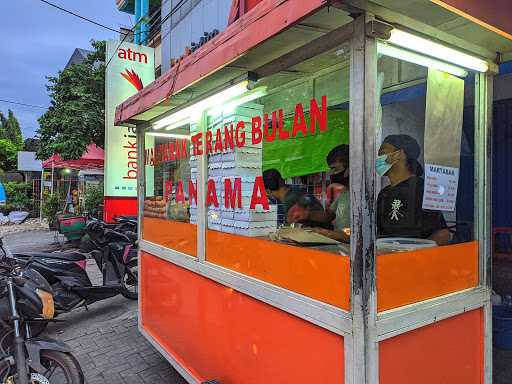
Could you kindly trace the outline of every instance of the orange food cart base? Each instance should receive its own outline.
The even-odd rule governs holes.
[[[145,252],[141,252],[140,268],[141,286],[140,300],[142,329],[199,382],[216,379],[223,384],[248,383],[344,383],[344,338],[338,335],[174,264]],[[383,341],[379,345],[381,384],[425,384],[429,383],[474,384],[483,382],[483,322],[481,308]]]
[[[280,383],[344,383],[344,349],[342,337],[243,294],[147,253],[142,253],[140,259],[142,328],[154,339],[198,381],[218,379],[222,384],[235,383]]]

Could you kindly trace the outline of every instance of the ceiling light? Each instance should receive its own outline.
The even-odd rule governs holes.
[[[379,41],[377,45],[377,52],[381,54],[399,59],[419,65],[449,73],[459,77],[466,77],[469,73],[462,68],[427,56],[425,56]]]
[[[248,79],[227,88],[211,96],[205,98],[162,119],[153,124],[153,128],[157,130],[167,126],[175,126],[175,123],[190,118],[194,119],[200,116],[202,112],[213,107],[229,101],[236,97],[240,96],[248,91],[248,87],[250,83]]]
[[[487,62],[481,59],[432,41],[394,28],[391,32],[391,36],[387,41],[393,44],[445,61],[470,69],[481,72],[485,72],[489,69]]]
[[[236,107],[262,97],[267,94],[267,86],[262,86],[254,89],[250,91],[246,94],[226,103],[220,104],[208,110],[208,114],[212,116],[217,116],[223,113],[229,113],[234,111]]]
[[[160,137],[173,138],[190,140],[191,136],[189,135],[181,134],[177,134],[161,132],[148,132],[145,134],[149,136]]]

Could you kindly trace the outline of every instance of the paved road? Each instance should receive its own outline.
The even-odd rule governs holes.
[[[91,305],[88,310],[79,309],[58,318],[67,321],[50,325],[46,334],[50,337],[64,341],[73,347],[75,355],[78,359],[84,372],[87,384],[122,384],[151,383],[185,384],[186,382],[154,348],[150,345],[137,329],[137,302],[129,300],[121,296],[117,296]],[[29,232],[6,235],[4,241],[13,252],[42,250],[59,248],[58,244],[51,244],[54,240],[53,234],[43,231],[33,231]],[[96,265],[91,262],[88,265],[88,272],[92,281],[97,281],[101,276]]]

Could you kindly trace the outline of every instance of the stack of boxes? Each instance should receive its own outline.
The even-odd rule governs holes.
[[[219,207],[217,208],[212,205],[207,208],[208,228],[213,230],[253,237],[265,236],[276,231],[277,223],[277,209],[276,205],[270,205],[270,209],[266,211],[261,205],[257,205],[254,209],[250,209],[251,198],[253,193],[255,177],[262,175],[262,143],[252,145],[250,130],[252,116],[262,116],[263,106],[255,103],[247,103],[229,112],[225,112],[209,121],[208,129],[212,131],[215,140],[217,129],[221,129],[224,139],[224,126],[230,127],[232,123],[235,130],[238,121],[245,121],[245,146],[239,147],[235,146],[233,150],[228,146],[223,146],[224,150],[222,153],[216,153],[208,156],[208,179],[213,180],[215,184]],[[234,192],[235,178],[241,178],[241,202],[242,208],[237,208],[238,197],[235,202],[235,208],[225,208],[225,180],[230,178],[232,190]],[[191,156],[191,169],[197,169],[197,159]],[[191,219],[197,220],[197,211],[191,208]],[[211,147],[216,147],[214,142]],[[236,137],[233,138],[236,144]]]
[[[189,149],[190,178],[197,187],[198,171],[198,165],[197,156],[193,156],[193,145],[190,140]],[[192,224],[197,224],[197,202],[192,200],[191,195],[189,190],[189,198],[190,208],[189,206],[190,222]],[[189,133],[191,137],[195,135],[200,131],[200,126],[196,123],[191,123],[190,126]]]

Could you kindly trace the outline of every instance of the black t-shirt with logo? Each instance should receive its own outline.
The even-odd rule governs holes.
[[[448,228],[441,212],[422,209],[424,185],[424,179],[414,176],[394,186],[387,186],[378,194],[377,209],[377,229],[379,237],[404,237],[427,238],[440,229]]]

